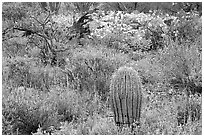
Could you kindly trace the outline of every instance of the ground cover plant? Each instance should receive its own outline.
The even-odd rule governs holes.
[[[141,135],[202,135],[202,129],[202,8],[202,3],[196,2],[186,2],[150,3],[136,2],[132,3],[118,2],[111,3],[95,2],[28,2],[21,3],[3,2],[2,7],[2,135],[130,135],[134,134]],[[117,118],[125,118],[129,122],[128,114],[135,111],[128,107],[120,112],[116,107],[113,111],[112,106],[118,106],[125,93],[131,98],[135,94],[139,95],[131,102],[137,102],[137,121],[131,120],[127,125],[120,123],[124,121]],[[121,73],[121,77],[115,80],[116,84],[110,83],[114,81],[113,77],[120,69],[124,69]],[[130,85],[139,81],[139,85]],[[133,92],[136,87],[140,90]],[[120,89],[122,93],[118,97]],[[113,99],[116,104],[112,105]],[[132,73],[137,76],[130,75]],[[121,124],[115,123],[117,121]]]

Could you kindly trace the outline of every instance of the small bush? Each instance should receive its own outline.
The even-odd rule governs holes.
[[[3,73],[3,81],[9,85],[13,87],[17,87],[22,86],[29,88],[34,88],[40,90],[48,91],[52,86],[56,86],[67,87],[67,80],[66,76],[61,70],[59,67],[44,66],[40,64],[38,64],[38,62],[33,59],[24,57],[15,57],[17,58],[8,59],[4,59],[5,63],[3,66],[4,70]]]
[[[197,95],[191,95],[189,101],[190,106],[189,109],[189,115],[192,122],[195,121],[197,121],[201,119],[202,117],[202,102],[201,104],[202,100],[202,97],[201,97]]]
[[[88,135],[110,135],[117,134],[117,128],[115,124],[114,125],[114,120],[111,118],[107,118],[101,117],[101,115],[96,114],[96,115],[92,117],[88,117],[87,120],[88,121],[74,123],[62,122],[61,125],[60,130],[55,130],[57,131],[53,132],[53,135]]]
[[[68,69],[71,70],[77,80],[78,84],[77,85],[79,91],[90,91],[90,93],[95,93],[95,92],[100,95],[103,99],[106,99],[107,95],[108,95],[110,79],[111,76],[114,71],[115,70],[129,61],[129,57],[123,54],[117,54],[112,50],[105,49],[101,48],[86,48],[88,49],[84,49],[76,50],[73,54],[73,56],[69,63],[67,63],[74,67],[67,66]]]
[[[180,88],[181,89],[187,88],[189,90],[193,93],[200,92],[202,91],[198,89],[202,89],[201,83],[202,83],[201,76],[202,76],[201,71],[201,45],[197,44],[191,45],[185,44],[179,45],[179,44],[175,42],[171,42],[171,44],[167,47],[154,58],[154,62],[162,67],[163,74],[163,80],[165,81],[166,85],[169,85],[176,89]]]
[[[2,109],[2,113],[4,117],[5,122],[9,122],[11,124],[7,125],[7,126],[11,127],[11,131],[10,129],[9,133],[5,132],[7,134],[31,134],[31,133],[36,131],[41,121],[40,116],[42,114],[39,110],[40,107],[44,96],[31,89],[27,90],[23,87],[19,87],[18,89],[14,90],[13,90],[7,95],[3,94],[2,98],[3,100]]]
[[[64,121],[66,120],[70,122],[74,119],[74,115],[77,119],[82,114],[81,110],[79,109],[78,96],[74,91],[64,90],[53,90],[49,93],[44,93],[28,88],[20,87],[15,90],[12,90],[11,93],[3,95],[3,104],[2,111],[4,119],[3,120],[3,125],[4,129],[3,133],[8,134],[31,134],[36,132],[40,126],[43,130],[48,130],[51,125],[57,128],[60,121]]]
[[[46,107],[46,104],[48,104],[52,105],[52,111],[54,111],[55,110],[60,117],[59,121],[66,121],[70,122],[71,121],[75,119],[73,118],[77,118],[80,117],[81,112],[82,113],[79,108],[80,107],[79,105],[80,101],[80,97],[75,91],[54,88],[48,93],[46,101],[44,102]]]

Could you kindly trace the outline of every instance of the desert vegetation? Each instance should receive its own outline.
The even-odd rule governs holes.
[[[2,135],[9,135],[130,135],[134,134],[141,135],[202,135],[202,129],[202,8],[202,3],[196,2],[164,2],[156,3],[130,2],[126,3],[116,2],[38,2],[3,2],[2,7]],[[118,100],[125,92],[135,106],[118,111]],[[130,115],[126,116],[126,112],[137,115],[131,116],[140,122],[135,124]],[[134,128],[120,123],[128,121]],[[129,106],[122,103],[122,106]]]

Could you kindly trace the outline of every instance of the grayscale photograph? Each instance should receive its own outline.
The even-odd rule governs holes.
[[[116,2],[68,2],[22,2],[1,2],[2,6],[2,93],[2,135],[202,135],[202,2]]]

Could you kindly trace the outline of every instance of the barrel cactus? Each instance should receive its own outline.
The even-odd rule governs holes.
[[[113,112],[114,112],[114,118],[116,125],[122,125],[126,124],[129,126],[134,123],[140,124],[140,120],[141,108],[142,99],[141,84],[137,71],[135,70],[131,67],[121,67],[114,73],[111,80],[110,89],[111,94],[110,96],[110,100]]]

